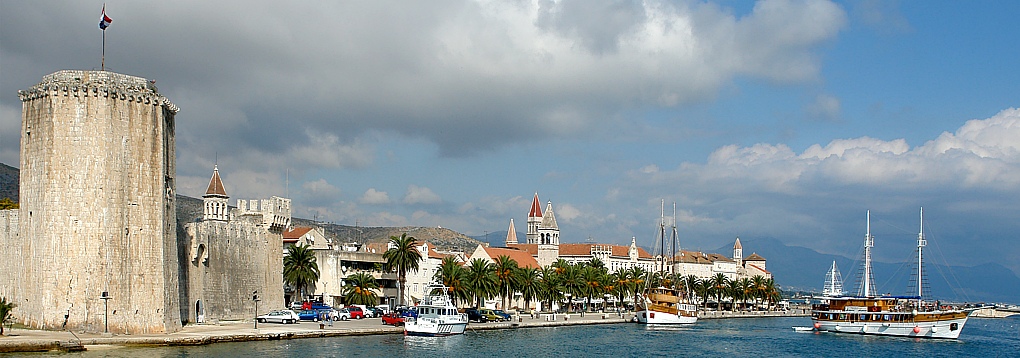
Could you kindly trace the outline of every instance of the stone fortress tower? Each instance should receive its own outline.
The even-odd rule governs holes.
[[[6,277],[0,295],[14,298],[19,310],[19,321],[33,328],[103,332],[107,323],[110,332],[131,334],[173,332],[182,328],[179,303],[175,203],[175,116],[179,109],[147,79],[110,72],[63,70],[44,76],[40,83],[18,93],[23,103],[20,166],[20,209],[18,213],[18,235],[5,235],[0,260],[0,276]]]

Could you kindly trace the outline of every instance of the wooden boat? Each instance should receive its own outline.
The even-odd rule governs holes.
[[[643,302],[638,302],[640,309],[637,313],[637,319],[639,323],[648,324],[691,324],[696,322],[698,318],[696,305],[688,302],[687,298],[681,293],[674,289],[661,286],[647,289],[643,296]],[[675,204],[674,207],[674,217],[672,229],[672,235],[669,244],[665,240],[665,232],[664,211],[660,217],[659,234],[656,246],[658,253],[663,259],[659,271],[660,277],[672,272],[674,268],[673,261],[679,248],[675,218]],[[673,249],[667,258],[667,246]]]
[[[879,335],[957,339],[974,309],[962,309],[949,305],[943,305],[938,301],[933,302],[922,300],[922,248],[927,245],[923,232],[923,208],[921,212],[922,222],[918,237],[917,296],[875,296],[874,282],[871,271],[871,249],[875,240],[870,233],[870,211],[868,215],[868,229],[865,239],[864,271],[858,296],[825,297],[825,303],[814,305],[812,309],[813,329],[819,331]]]

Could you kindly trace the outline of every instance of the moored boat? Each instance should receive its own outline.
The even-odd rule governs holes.
[[[922,248],[927,245],[923,232],[923,209],[921,210],[922,223],[918,237],[917,296],[876,296],[871,266],[871,249],[875,241],[870,231],[870,211],[868,215],[868,230],[865,238],[864,267],[860,288],[856,297],[842,296],[825,297],[825,303],[814,305],[812,311],[813,328],[818,331],[880,335],[954,339],[958,338],[973,309],[963,309],[950,305],[943,305],[938,301],[932,302],[923,300],[922,280]]]
[[[416,316],[412,317],[406,317],[404,323],[405,335],[428,336],[443,336],[463,334],[468,323],[467,315],[459,312],[449,296],[449,288],[441,285],[430,285],[425,290],[426,294],[415,308]]]
[[[648,288],[642,297],[644,301],[638,302],[640,309],[635,315],[639,323],[648,324],[691,324],[696,322],[698,318],[696,305],[688,302],[688,297],[672,287],[659,286],[652,288]],[[679,246],[675,221],[675,203],[674,206],[674,216],[671,239],[667,243],[665,237],[665,231],[664,212],[660,215],[659,234],[656,245],[657,253],[662,259],[662,263],[658,268],[659,277],[668,277],[674,270],[674,263]],[[667,257],[667,246],[672,250]]]

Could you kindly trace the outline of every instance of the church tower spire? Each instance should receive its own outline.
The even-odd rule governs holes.
[[[518,241],[514,224],[513,220],[511,217],[507,235],[505,243],[505,247],[509,247],[513,244],[514,245],[518,244]]]
[[[214,165],[214,171],[206,192],[203,196],[204,208],[203,220],[229,221],[228,204],[229,195],[228,197],[218,172],[218,165]]]
[[[536,191],[527,220],[528,228],[526,234],[527,244],[537,244],[541,243],[541,238],[539,234],[539,228],[542,223],[542,213],[541,206],[537,192]]]
[[[742,247],[742,246],[740,242],[739,237],[737,237],[733,248],[733,260],[736,261],[738,267],[742,267],[743,266]]]

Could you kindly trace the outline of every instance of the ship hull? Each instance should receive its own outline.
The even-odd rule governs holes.
[[[467,324],[466,322],[454,323],[437,323],[432,320],[419,318],[419,319],[411,323],[405,323],[405,335],[420,336],[446,336],[464,334]]]
[[[837,321],[812,319],[816,331],[860,334],[928,338],[957,339],[962,331],[967,321],[968,317],[924,322],[871,322]]]
[[[696,312],[688,312],[686,316],[683,313],[677,314],[652,310],[643,310],[637,312],[637,318],[639,323],[646,324],[692,324],[697,322],[698,318]]]

